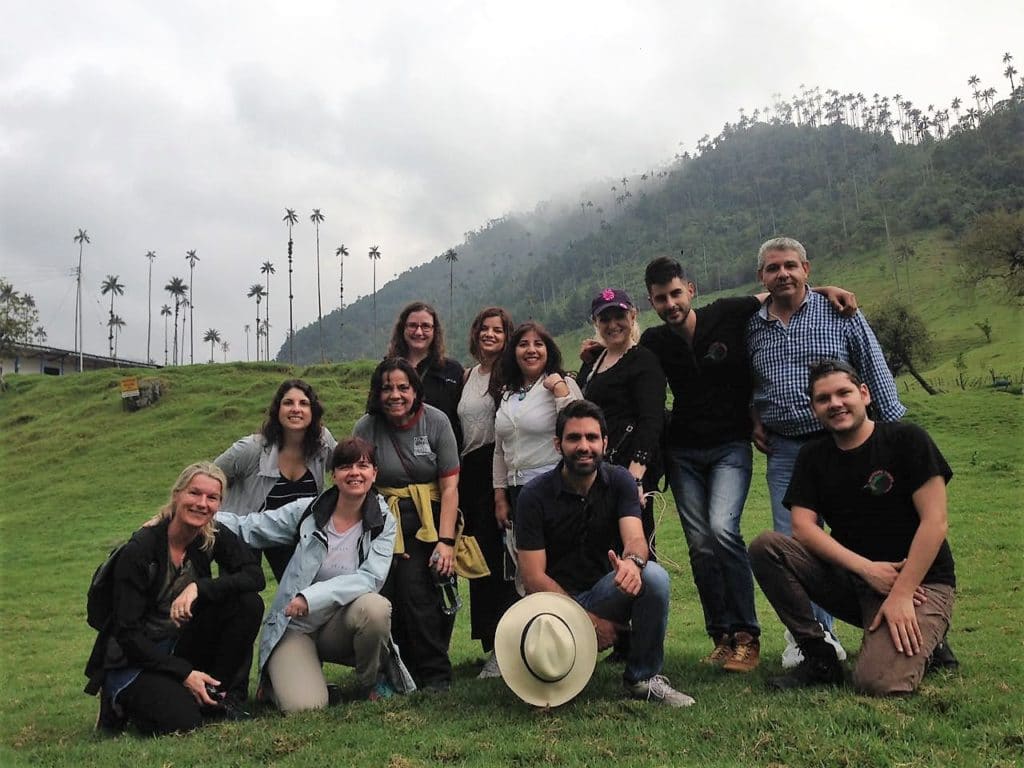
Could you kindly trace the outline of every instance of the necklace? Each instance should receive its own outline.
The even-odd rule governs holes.
[[[525,380],[523,386],[516,390],[518,397],[518,401],[523,401],[526,397],[529,392],[536,384],[539,379],[537,379],[532,382],[527,383]]]

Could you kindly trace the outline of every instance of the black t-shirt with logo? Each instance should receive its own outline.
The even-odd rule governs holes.
[[[873,561],[896,562],[906,558],[920,521],[912,496],[930,478],[940,475],[947,484],[953,473],[936,445],[922,428],[906,422],[890,423],[876,422],[871,436],[861,445],[849,451],[840,450],[830,435],[809,441],[801,448],[784,501],[786,507],[800,506],[814,511],[825,520],[833,537],[846,548]],[[948,543],[944,541],[921,583],[955,585],[954,562]]]
[[[707,306],[695,310],[697,321],[692,345],[665,324],[647,329],[639,343],[653,352],[659,361],[673,394],[672,419],[666,442],[673,447],[711,447],[738,440],[749,440],[752,428],[749,412],[752,384],[746,349],[746,328],[750,318],[761,306],[756,297],[722,298]]]

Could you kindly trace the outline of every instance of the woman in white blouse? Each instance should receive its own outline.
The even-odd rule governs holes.
[[[492,381],[492,391],[497,401],[493,471],[495,514],[498,524],[507,528],[514,519],[515,502],[520,488],[530,480],[554,468],[560,459],[553,442],[557,413],[568,404],[583,397],[574,379],[567,378],[563,369],[561,353],[549,333],[538,323],[530,321],[517,327],[508,341],[500,363],[500,382]]]

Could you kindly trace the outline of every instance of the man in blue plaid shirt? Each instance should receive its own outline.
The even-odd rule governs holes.
[[[810,266],[804,246],[794,238],[780,237],[766,241],[759,249],[756,274],[770,295],[758,313],[752,316],[747,328],[747,347],[754,379],[752,418],[754,422],[753,438],[757,448],[768,455],[766,476],[771,500],[774,530],[791,536],[790,511],[782,504],[799,450],[806,440],[824,434],[806,393],[809,366],[823,359],[836,359],[851,363],[870,390],[878,421],[898,421],[907,410],[899,401],[896,385],[877,340],[861,311],[847,318],[833,312],[827,299],[807,288]],[[802,660],[795,642],[784,653],[783,666],[795,666]],[[827,631],[826,638],[833,641],[831,616],[816,606],[816,614]],[[841,660],[846,655],[835,640]]]

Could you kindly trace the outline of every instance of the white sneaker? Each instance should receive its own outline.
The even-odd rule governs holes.
[[[794,668],[798,666],[804,659],[802,652],[789,630],[786,630],[784,634],[786,645],[782,655],[782,666],[787,669]],[[836,636],[832,632],[825,630],[825,641],[835,649],[838,660],[843,662],[847,657],[847,653]]]
[[[492,651],[485,663],[480,673],[478,674],[477,679],[485,679],[501,677],[501,672],[495,653]]]
[[[841,644],[837,636],[830,631],[825,631],[825,640],[835,649],[838,660],[841,662],[847,660],[847,653]]]
[[[674,707],[687,707],[695,704],[695,699],[671,687],[669,680],[664,675],[654,675],[650,679],[632,683],[626,683],[626,689],[632,698],[645,700],[650,702],[663,704]]]

